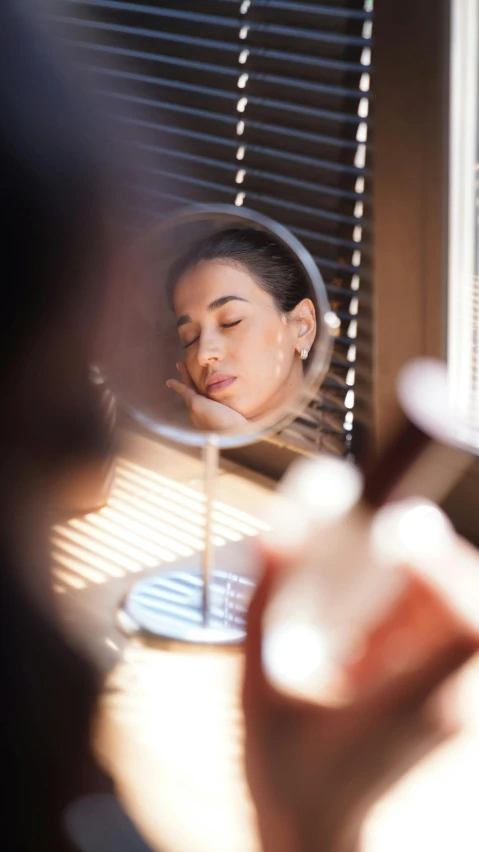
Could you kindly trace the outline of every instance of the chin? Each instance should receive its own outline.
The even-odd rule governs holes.
[[[270,418],[274,414],[275,420],[279,420],[286,413],[288,398],[286,397],[282,399],[273,401],[270,399],[260,402],[255,405],[231,406],[249,420],[260,420]]]
[[[228,405],[248,420],[257,419],[264,417],[268,410],[263,407],[255,405],[256,406],[249,405],[245,403],[231,401],[227,403]]]
[[[247,419],[251,417],[250,411],[250,407],[241,402],[242,401],[233,395],[228,396],[226,393],[222,396],[218,395],[213,399],[230,408]],[[214,397],[209,397],[212,399]]]

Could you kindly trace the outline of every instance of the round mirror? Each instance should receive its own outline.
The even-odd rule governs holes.
[[[203,446],[213,434],[221,449],[250,443],[286,425],[315,395],[329,364],[332,334],[337,326],[336,316],[330,313],[324,282],[310,254],[286,228],[253,211],[240,211],[235,207],[211,206],[185,211],[144,235],[131,250],[124,269],[122,302],[116,318],[115,333],[106,372],[122,404],[134,417],[156,433],[192,445]]]
[[[115,298],[114,322],[103,369],[120,404],[134,418],[155,433],[190,445],[205,446],[206,482],[205,545],[202,569],[178,569],[143,579],[133,589],[122,608],[121,623],[124,629],[197,642],[234,642],[243,636],[243,619],[248,594],[238,594],[239,576],[234,580],[226,565],[213,573],[211,539],[213,481],[219,449],[245,445],[285,427],[314,397],[329,366],[333,338],[340,324],[330,309],[321,275],[309,252],[285,227],[253,211],[218,205],[185,210],[142,236],[131,249],[122,268],[122,299]]]

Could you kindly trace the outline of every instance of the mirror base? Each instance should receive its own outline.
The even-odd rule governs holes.
[[[218,569],[214,571],[210,583],[210,609],[207,621],[203,620],[202,599],[203,578],[200,568],[181,567],[177,565],[174,570],[155,572],[136,583],[123,601],[117,614],[117,623],[122,632],[139,638],[164,640],[196,645],[217,646],[239,645],[244,639],[247,608],[256,584],[251,578],[231,571]]]

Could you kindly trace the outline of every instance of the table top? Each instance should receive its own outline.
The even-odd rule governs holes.
[[[247,791],[243,769],[243,727],[239,699],[243,660],[240,652],[219,653],[145,647],[120,635],[114,621],[117,602],[135,579],[152,570],[157,562],[169,568],[189,550],[192,561],[200,556],[194,542],[201,528],[201,462],[190,455],[139,436],[129,436],[124,445],[111,498],[105,509],[57,528],[53,533],[55,586],[67,628],[75,639],[84,644],[108,676],[98,724],[97,746],[101,759],[112,772],[126,807],[154,849],[163,852],[259,852],[254,811]],[[465,720],[461,734],[423,761],[384,797],[372,812],[364,832],[366,852],[452,852],[477,852],[479,841],[479,661],[474,660],[462,676],[457,705]],[[272,484],[258,477],[245,478],[244,472],[229,463],[222,468],[217,491],[222,557],[226,555],[232,567],[248,570],[254,566],[243,549],[259,529],[257,521]]]
[[[112,771],[127,809],[155,851],[172,852],[260,852],[254,812],[247,790],[243,770],[243,727],[239,699],[242,670],[242,654],[158,650],[132,645],[108,682],[111,691],[104,698],[98,733],[98,747],[103,761]],[[460,678],[457,709],[463,720],[463,731],[424,760],[377,803],[365,827],[363,845],[367,852],[420,852],[430,848],[438,852],[476,852],[479,841],[479,660],[475,659]]]

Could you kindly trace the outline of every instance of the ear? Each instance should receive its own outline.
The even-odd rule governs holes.
[[[290,320],[294,323],[294,330],[295,344],[298,354],[304,349],[309,352],[313,346],[317,331],[316,314],[315,308],[313,302],[309,299],[302,299],[289,315]]]

